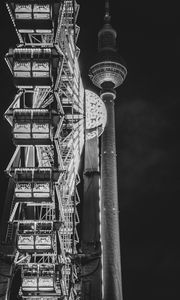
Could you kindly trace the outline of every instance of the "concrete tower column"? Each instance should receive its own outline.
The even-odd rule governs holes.
[[[111,93],[104,93],[104,95],[102,90],[101,97],[106,106],[107,114],[107,123],[103,133],[101,137],[101,210],[102,222],[101,224],[102,232],[103,258],[102,256],[103,266],[103,280],[104,300],[122,300],[121,268],[120,254],[119,225],[119,211],[118,204],[117,181],[117,172],[116,151],[115,128],[114,95]]]

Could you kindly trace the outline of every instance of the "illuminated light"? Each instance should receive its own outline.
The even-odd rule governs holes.
[[[23,89],[33,89],[33,86],[29,85],[30,86],[22,85],[17,85],[17,88],[21,89],[25,88]],[[41,87],[44,88],[44,86]],[[49,86],[46,87],[49,88]]]
[[[77,100],[79,100],[76,94],[74,94],[74,101],[78,102],[76,103],[79,104],[79,101]]]
[[[67,63],[69,67],[71,74],[73,74],[73,67],[71,65],[70,61],[68,59]]]
[[[70,95],[71,97],[73,95],[73,91],[71,87],[69,86],[71,85],[67,85],[66,88],[67,91]]]
[[[18,29],[19,33],[34,33],[34,30],[30,29],[19,29],[19,31]]]
[[[97,132],[97,128],[99,128],[98,133],[98,135],[102,134],[103,131],[105,127],[107,120],[107,113],[105,105],[99,96],[93,92],[88,90],[85,90],[86,106],[86,128],[88,131],[85,138],[90,139],[96,136]]]
[[[46,49],[38,48],[16,48],[13,50],[14,54],[18,53],[19,54],[23,54],[28,55],[28,54],[33,56],[33,55],[37,54],[41,55],[40,54],[44,55],[45,54],[49,54],[49,55],[51,54],[51,50],[50,48]],[[30,56],[29,57],[30,59]]]
[[[25,291],[36,291],[38,289],[37,278],[35,277],[31,278],[24,278],[22,284],[22,290]]]
[[[21,5],[23,4],[16,4],[15,9],[15,18],[18,19],[25,20],[25,19],[29,20],[34,19],[50,19],[50,6],[48,5],[42,5],[34,4],[33,8],[31,4]]]
[[[78,73],[77,75],[75,74],[77,76],[74,76],[74,82],[73,82],[75,87],[76,87],[77,90],[76,91],[78,90]]]
[[[75,74],[78,80],[80,79],[78,78],[80,73],[79,67],[77,59],[75,61]]]
[[[49,62],[42,62],[34,61],[32,65],[32,70],[35,71],[35,70],[38,71],[49,71],[50,65],[49,67]]]
[[[30,62],[23,62],[15,61],[14,64],[14,71],[26,71],[26,70],[30,71],[31,67],[31,66]]]
[[[44,14],[46,13],[34,13],[34,19],[38,20],[43,19],[43,20],[50,19],[50,15],[48,13]]]
[[[38,286],[40,291],[53,291],[54,289],[54,279],[49,277],[50,278],[46,277],[48,278],[39,277],[39,286]]]
[[[68,46],[69,44],[69,48],[71,55],[72,58],[74,55],[74,51],[71,43],[69,40]]]
[[[34,9],[33,10],[37,12],[45,12],[49,13],[50,11],[50,5],[48,4],[42,4],[44,5],[40,4],[34,4]]]
[[[55,282],[54,277],[54,265],[50,264],[28,264],[27,266],[23,266],[22,271],[22,290],[25,291],[38,291],[36,290],[45,291],[53,291],[54,289]],[[39,299],[41,298],[36,298]]]
[[[36,29],[36,33],[45,33],[43,34],[48,33],[52,33],[52,30],[48,29]]]
[[[20,183],[16,183],[15,190],[15,197],[19,199],[23,199],[24,203],[25,201],[24,197],[25,198],[47,198],[49,199],[51,195],[50,184],[49,182],[45,183],[47,182],[32,182],[34,183],[22,182],[24,183],[18,182]]]
[[[31,12],[31,8],[32,10],[31,5],[32,4],[16,4],[15,7],[15,12]]]
[[[19,13],[15,12],[15,19],[18,20],[31,20],[31,13]]]
[[[35,249],[46,250],[44,249],[48,250],[46,249],[51,250],[52,248],[52,236],[50,235],[38,235],[36,236],[35,237]]]

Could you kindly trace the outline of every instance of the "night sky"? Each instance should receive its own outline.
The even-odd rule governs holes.
[[[118,36],[119,53],[127,63],[128,74],[124,84],[117,90],[116,112],[117,155],[120,215],[121,247],[123,286],[124,300],[180,300],[179,282],[180,276],[180,258],[179,237],[180,219],[179,214],[180,188],[179,184],[180,176],[180,161],[179,157],[180,149],[179,133],[180,127],[179,119],[180,107],[179,79],[180,61],[180,9],[171,1],[154,3],[150,1],[121,1],[111,1],[112,26],[117,30]],[[0,52],[1,59],[0,66],[1,108],[0,128],[1,140],[1,203],[3,203],[7,182],[3,171],[6,167],[13,152],[9,125],[2,117],[5,110],[12,101],[16,90],[13,86],[11,75],[3,58],[9,47],[14,47],[18,41],[5,6],[0,8],[0,29],[1,33]],[[80,59],[80,66],[85,87],[98,92],[88,78],[88,70],[95,59],[97,48],[97,34],[103,23],[103,0],[80,0],[81,5],[78,22],[81,28],[78,44],[81,50]]]

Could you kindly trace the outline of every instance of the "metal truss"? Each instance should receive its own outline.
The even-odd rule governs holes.
[[[84,91],[79,69],[78,60],[79,50],[76,45],[79,29],[76,23],[79,7],[75,0],[36,1],[10,0],[6,5],[19,39],[19,45],[14,49],[10,49],[6,55],[5,59],[13,75],[14,83],[18,90],[14,100],[5,113],[5,117],[12,127],[12,136],[16,149],[7,167],[6,171],[13,183],[13,195],[6,238],[6,242],[15,241],[16,247],[14,259],[14,270],[20,269],[22,282],[19,293],[20,298],[27,300],[35,299],[40,300],[76,300],[80,299],[80,284],[78,267],[71,259],[71,254],[77,253],[76,245],[79,241],[76,226],[79,222],[77,207],[80,201],[77,189],[79,181],[78,169],[84,142]]]

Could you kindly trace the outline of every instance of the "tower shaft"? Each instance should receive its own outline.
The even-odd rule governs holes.
[[[102,94],[102,98],[106,106],[107,112],[107,123],[105,129],[101,138],[101,218],[101,228],[103,251],[103,278],[104,300],[122,300],[121,268],[120,255],[119,223],[118,195],[117,190],[117,171],[116,152],[115,129],[115,121],[114,104],[113,95],[109,93]]]

